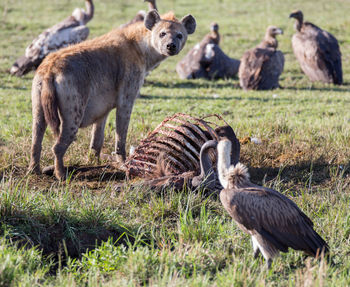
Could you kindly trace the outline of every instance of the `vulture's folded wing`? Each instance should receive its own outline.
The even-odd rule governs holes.
[[[262,187],[250,187],[233,190],[224,190],[228,195],[226,196],[228,203],[224,204],[225,208],[236,221],[249,231],[257,232],[267,240],[274,244],[280,251],[287,251],[288,247],[298,250],[302,250],[312,255],[316,255],[323,248],[328,249],[326,242],[313,230],[313,223],[298,207],[295,203],[283,195],[274,190]]]

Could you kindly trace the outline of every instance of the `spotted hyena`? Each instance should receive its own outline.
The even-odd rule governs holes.
[[[116,121],[115,160],[123,162],[126,156],[125,147],[129,122],[134,102],[144,81],[145,75],[167,57],[178,54],[184,46],[188,35],[194,33],[196,26],[195,20],[190,14],[178,21],[172,12],[161,16],[153,9],[146,16],[144,22],[134,24],[127,27],[116,29],[102,36],[61,50],[48,56],[39,67],[33,81],[32,88],[32,107],[33,119],[31,159],[29,169],[40,174],[40,158],[42,142],[47,125],[51,127],[56,137],[56,141],[53,147],[55,159],[54,172],[57,179],[63,179],[65,175],[63,160],[64,155],[68,147],[74,140],[79,128],[93,125],[90,147],[99,158],[104,139],[104,130],[108,113],[116,107]]]

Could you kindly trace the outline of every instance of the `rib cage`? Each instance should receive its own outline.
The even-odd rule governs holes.
[[[214,139],[218,141],[220,137],[215,129],[219,127],[228,125],[220,115],[211,115],[204,118],[196,118],[186,114],[178,113],[165,119],[143,140],[140,143],[132,155],[129,156],[125,164],[128,179],[135,177],[146,178],[154,178],[157,168],[157,161],[160,155],[165,154],[167,162],[167,174],[178,175],[190,172],[198,173],[200,169],[200,165],[199,156],[201,147],[206,141]],[[210,151],[210,158],[216,167],[216,151]],[[218,119],[222,125],[218,125],[205,119],[211,118],[209,117]]]

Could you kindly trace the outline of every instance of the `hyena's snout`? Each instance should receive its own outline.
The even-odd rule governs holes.
[[[175,42],[171,42],[166,45],[166,46],[168,54],[173,55],[177,54],[179,51],[178,46]]]
[[[165,43],[166,53],[170,56],[172,56],[178,54],[181,50],[183,46],[183,40],[182,42],[183,37],[182,34],[178,33],[175,37],[172,37],[168,39],[167,40],[166,45]]]

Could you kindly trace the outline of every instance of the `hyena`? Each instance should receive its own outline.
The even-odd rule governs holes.
[[[126,154],[125,150],[126,138],[131,114],[134,102],[144,81],[145,75],[167,57],[178,54],[184,46],[188,35],[194,33],[196,26],[196,22],[193,16],[187,15],[179,21],[172,12],[160,16],[156,10],[151,10],[146,16],[144,22],[134,24],[124,28],[116,29],[100,37],[63,49],[48,56],[39,67],[32,83],[32,110],[33,118],[31,159],[29,169],[40,174],[40,158],[43,136],[48,124],[56,136],[56,141],[52,149],[55,157],[54,174],[59,179],[64,179],[65,173],[63,158],[68,147],[75,140],[78,129],[93,125],[90,148],[99,159],[104,139],[104,130],[108,114],[112,109],[116,108],[116,117],[115,160],[121,162],[125,160]]]

